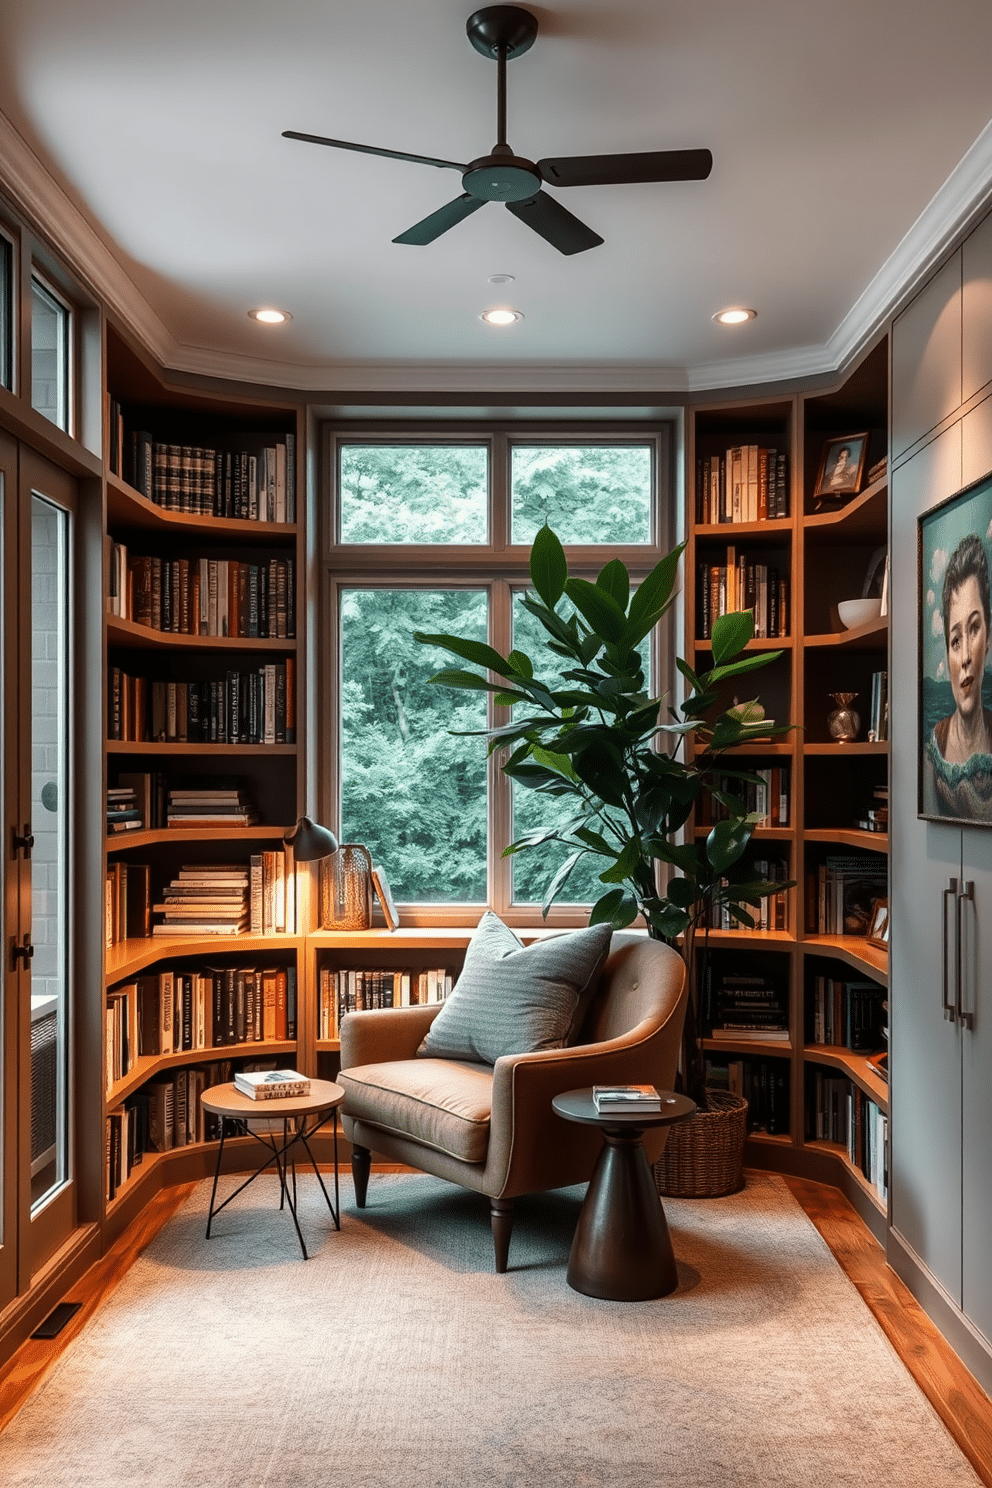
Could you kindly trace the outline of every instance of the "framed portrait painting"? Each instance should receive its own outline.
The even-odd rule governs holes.
[[[860,492],[865,465],[869,436],[867,431],[856,434],[832,438],[825,442],[821,456],[814,494],[816,500],[834,499],[843,500]]]
[[[992,826],[992,674],[990,666],[990,575],[992,547],[992,476],[985,476],[919,517],[919,638],[918,815],[929,820]]]

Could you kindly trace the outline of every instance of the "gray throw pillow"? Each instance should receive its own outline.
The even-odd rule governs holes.
[[[417,1051],[419,1056],[461,1059],[493,1064],[502,1055],[560,1048],[577,1036],[609,950],[611,933],[609,925],[598,925],[525,945],[492,911],[485,912],[467,948],[462,973]]]

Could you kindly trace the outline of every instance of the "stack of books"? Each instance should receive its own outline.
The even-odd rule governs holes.
[[[251,826],[259,821],[258,813],[246,792],[238,789],[181,789],[168,790],[166,817],[168,827],[225,826]]]
[[[111,835],[132,830],[140,830],[144,824],[141,807],[138,802],[137,792],[134,786],[107,787],[107,834]]]
[[[204,865],[183,865],[178,876],[166,886],[160,903],[153,905],[154,913],[164,915],[164,921],[152,927],[153,936],[188,935],[234,935],[246,930],[249,923],[249,871],[246,865],[230,864]]]
[[[310,1094],[310,1080],[294,1070],[265,1070],[235,1073],[234,1082],[236,1089],[241,1093],[257,1100],[294,1098]]]
[[[593,1086],[593,1101],[599,1113],[632,1113],[661,1111],[663,1103],[661,1094],[653,1085],[618,1085],[614,1086]]]
[[[707,991],[713,1005],[711,1037],[717,1041],[788,1042],[788,992],[765,975],[742,975],[734,973],[721,976],[718,987]]]

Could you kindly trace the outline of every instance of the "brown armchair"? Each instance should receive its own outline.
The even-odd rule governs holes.
[[[493,1066],[457,1060],[414,1057],[438,1005],[348,1014],[342,1023],[340,1084],[344,1087],[343,1126],[351,1145],[357,1207],[365,1208],[372,1152],[489,1196],[497,1272],[506,1271],[515,1196],[589,1181],[603,1142],[597,1129],[563,1121],[550,1109],[553,1096],[569,1089],[607,1083],[649,1083],[668,1089],[674,1082],[685,1009],[685,966],[679,955],[666,945],[633,933],[614,934],[610,952],[578,1042],[569,1047],[500,1057]],[[643,1144],[651,1162],[663,1151],[667,1130],[646,1131]]]

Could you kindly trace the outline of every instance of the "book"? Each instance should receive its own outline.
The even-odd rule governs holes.
[[[400,923],[397,908],[393,898],[387,878],[381,866],[373,865],[371,872],[371,876],[373,888],[380,902],[387,927],[391,931],[397,929]]]
[[[593,1100],[598,1111],[603,1112],[616,1111],[660,1111],[662,1107],[662,1098],[655,1086],[645,1085],[619,1085],[615,1086],[593,1086]]]
[[[310,1091],[310,1079],[293,1070],[268,1070],[264,1071],[239,1072],[234,1075],[234,1084],[241,1093],[257,1100],[290,1098],[308,1095]]]

